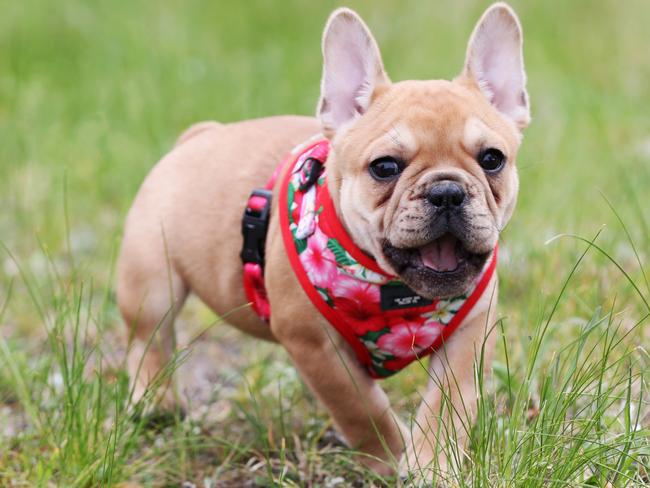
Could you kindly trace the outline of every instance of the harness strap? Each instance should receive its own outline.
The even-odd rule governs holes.
[[[243,264],[243,283],[246,296],[251,305],[254,312],[263,320],[268,322],[270,317],[270,307],[264,281],[264,262],[265,246],[272,205],[272,191],[285,164],[291,157],[289,156],[279,163],[264,187],[254,189],[249,196],[242,219],[243,246],[240,254]],[[321,173],[327,154],[327,146],[320,145],[315,147],[310,158],[310,170],[307,174],[307,179],[304,183],[305,189],[315,183]]]
[[[264,282],[264,268],[265,246],[271,210],[272,196],[272,189],[279,175],[282,165],[278,165],[264,188],[254,189],[248,199],[242,219],[242,226],[243,246],[240,255],[243,262],[243,280],[244,290],[248,300],[251,304],[253,311],[263,320],[268,322],[270,315],[270,307]]]

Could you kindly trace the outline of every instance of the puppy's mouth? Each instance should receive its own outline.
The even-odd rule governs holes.
[[[448,273],[456,271],[465,260],[468,254],[465,248],[457,238],[450,234],[446,234],[426,245],[412,251],[411,260],[415,266],[422,265],[438,273]]]
[[[445,298],[461,295],[468,291],[477,279],[485,264],[491,252],[473,252],[468,249],[463,241],[449,231],[439,237],[421,246],[413,248],[398,248],[386,241],[383,247],[384,254],[390,263],[406,284],[419,294],[427,298]]]

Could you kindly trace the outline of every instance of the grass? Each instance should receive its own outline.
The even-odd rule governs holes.
[[[123,367],[119,337],[122,329],[113,292],[114,261],[124,215],[144,175],[189,123],[207,118],[228,121],[281,113],[314,113],[320,70],[319,37],[332,3],[282,2],[148,2],[60,0],[54,3],[0,0],[0,427],[0,486],[177,486],[185,481],[201,486],[392,486],[361,468],[333,432],[327,416],[308,393],[280,348],[250,340],[224,326],[198,302],[191,302],[182,316],[181,345],[206,328],[203,339],[180,349],[176,362],[193,407],[187,418],[156,429],[146,429],[139,413],[148,403],[133,404]],[[650,176],[650,60],[646,47],[650,5],[642,0],[512,2],[522,18],[533,115],[519,158],[521,192],[517,210],[501,241],[499,342],[491,381],[481,385],[478,419],[467,454],[450,451],[452,457],[463,460],[450,484],[461,486],[649,486],[650,432],[648,331],[650,216],[646,202]],[[459,71],[468,34],[486,3],[479,2],[350,2],[366,19],[379,40],[392,79],[452,77]],[[427,380],[425,369],[416,365],[384,383],[392,400],[407,421],[419,402],[418,388]]]

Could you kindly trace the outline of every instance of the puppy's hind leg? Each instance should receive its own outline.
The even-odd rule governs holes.
[[[158,406],[164,409],[172,409],[176,404],[171,383],[171,371],[166,369],[175,347],[174,320],[181,308],[187,296],[188,290],[187,286],[166,257],[164,246],[159,249],[143,248],[139,239],[132,239],[127,230],[118,267],[118,279],[117,294],[118,304],[128,330],[127,367],[133,390],[133,400],[137,401],[145,394],[148,388],[158,387],[156,397],[159,402]]]

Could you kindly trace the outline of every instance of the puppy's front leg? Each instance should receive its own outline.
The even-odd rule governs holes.
[[[449,455],[457,459],[456,452],[461,457],[476,415],[477,393],[475,378],[475,367],[479,362],[483,353],[483,371],[489,370],[492,359],[496,336],[493,332],[487,335],[493,323],[493,308],[478,314],[454,333],[441,349],[432,355],[428,369],[430,378],[427,390],[424,395],[411,430],[411,440],[408,444],[400,470],[401,474],[412,473],[415,479],[430,481],[434,480],[443,486],[450,482],[449,475],[451,471]],[[484,296],[490,296],[489,289]]]
[[[338,430],[342,433],[350,447],[368,453],[359,460],[381,474],[390,474],[394,472],[405,445],[406,430],[392,410],[385,393],[360,365],[347,344],[334,328],[326,321],[312,304],[299,283],[286,256],[277,219],[272,219],[268,234],[265,278],[271,310],[270,328],[274,336],[287,350],[303,380],[330,413]]]
[[[272,330],[287,350],[304,381],[330,413],[336,426],[345,438],[349,446],[370,455],[360,457],[360,461],[380,474],[386,475],[394,472],[406,441],[405,431],[398,418],[394,415],[385,392],[362,368],[332,327],[312,314],[311,323],[301,322],[300,316],[272,318]]]

